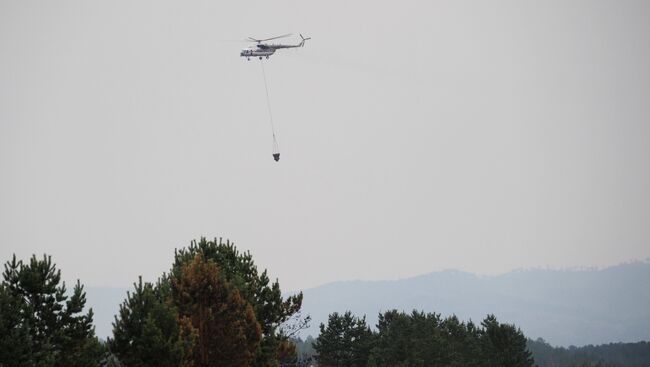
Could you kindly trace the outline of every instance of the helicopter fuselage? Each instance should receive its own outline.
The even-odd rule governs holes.
[[[267,59],[270,55],[274,54],[275,50],[274,48],[268,48],[264,49],[257,47],[250,47],[252,48],[243,49],[240,54],[240,56],[249,58],[252,57],[267,57]]]

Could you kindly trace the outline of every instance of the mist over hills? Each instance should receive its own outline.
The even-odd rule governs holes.
[[[443,315],[455,314],[462,320],[471,319],[478,323],[489,313],[494,313],[501,322],[516,323],[529,338],[541,337],[554,345],[581,345],[650,340],[650,263],[630,263],[599,270],[533,270],[515,271],[497,276],[478,276],[464,272],[448,270],[395,281],[355,281],[331,283],[304,291],[303,313],[312,315],[312,325],[303,335],[318,335],[318,325],[326,320],[328,313],[349,310],[358,315],[366,315],[368,324],[375,325],[378,313],[389,309],[434,311]]]
[[[379,312],[394,308],[408,312],[414,309],[440,313],[444,316],[455,314],[462,320],[480,321],[489,313],[494,313],[501,322],[514,323],[530,338],[542,337],[553,345],[567,346],[650,340],[650,262],[637,262],[596,270],[529,270],[515,271],[496,276],[481,276],[454,270],[441,271],[395,281],[355,281],[335,282],[304,290],[303,315],[312,315],[311,327],[302,334],[318,336],[318,325],[326,320],[330,312],[350,310],[357,315],[366,315],[368,323],[374,326]],[[111,324],[129,288],[86,287],[88,306],[93,307],[97,335],[102,339],[112,334]]]

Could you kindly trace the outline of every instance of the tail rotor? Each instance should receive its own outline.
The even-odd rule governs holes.
[[[312,38],[310,37],[304,37],[301,33],[300,36],[302,40],[300,44],[300,47],[304,47],[305,41],[309,40]]]

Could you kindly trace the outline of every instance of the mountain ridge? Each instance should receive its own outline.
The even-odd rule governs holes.
[[[321,286],[304,290],[303,314],[310,314],[313,320],[312,325],[302,335],[317,335],[318,324],[325,321],[328,313],[350,310],[359,315],[366,315],[369,325],[375,325],[377,313],[393,308],[409,312],[414,309],[440,313],[444,316],[454,314],[461,319],[479,322],[488,314],[495,314],[502,322],[513,323],[522,328],[525,334],[532,338],[542,337],[554,345],[583,345],[616,342],[631,342],[650,339],[650,291],[650,262],[632,262],[599,269],[528,269],[514,271],[498,275],[482,276],[458,270],[445,270],[397,280],[377,281],[366,281],[360,280],[328,283]]]
[[[543,338],[553,345],[567,346],[650,340],[650,261],[637,261],[601,268],[544,269],[540,268],[520,269],[497,275],[480,275],[456,269],[446,269],[405,278],[389,280],[354,280],[336,281],[305,289],[302,314],[312,316],[311,326],[301,334],[317,336],[319,323],[325,322],[329,313],[351,311],[359,316],[366,315],[369,326],[374,327],[379,312],[395,308],[408,312],[415,309],[447,315],[456,314],[461,320],[479,322],[488,314],[495,314],[501,322],[514,323],[530,338]],[[86,287],[88,304],[95,312],[96,333],[102,339],[112,334],[111,324],[130,287]]]

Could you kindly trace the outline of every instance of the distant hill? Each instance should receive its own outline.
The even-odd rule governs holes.
[[[458,271],[445,271],[394,281],[352,281],[331,283],[304,291],[303,314],[310,314],[313,320],[312,325],[303,335],[318,335],[318,326],[332,312],[349,310],[358,315],[366,315],[369,324],[374,325],[379,312],[393,308],[406,311],[414,309],[439,312],[444,315],[455,314],[464,320],[471,319],[479,322],[489,313],[494,313],[501,322],[516,323],[529,338],[542,337],[553,345],[567,346],[650,340],[650,263],[630,263],[599,270],[532,270],[516,271],[497,276],[480,276]]]
[[[317,336],[319,323],[325,321],[330,312],[350,310],[358,315],[367,315],[368,324],[375,325],[378,312],[390,309],[435,311],[444,315],[455,314],[462,320],[480,321],[489,313],[494,313],[501,322],[516,323],[528,337],[535,339],[541,337],[553,345],[567,346],[650,340],[650,263],[630,263],[599,270],[532,270],[516,271],[497,276],[480,276],[453,270],[437,272],[406,279],[391,281],[352,281],[331,283],[304,291],[303,315],[312,315],[312,327],[302,334]],[[86,287],[89,306],[94,308],[96,332],[101,339],[112,334],[111,324],[129,288]]]

